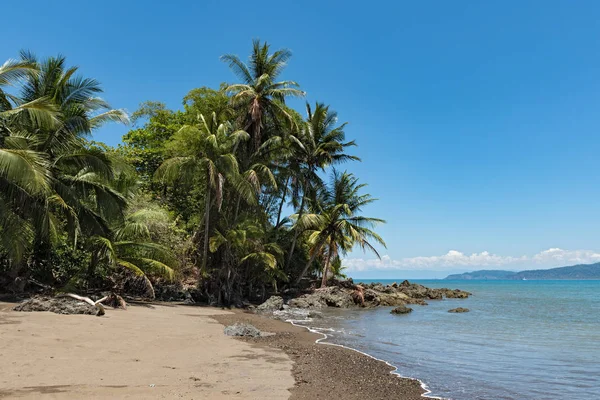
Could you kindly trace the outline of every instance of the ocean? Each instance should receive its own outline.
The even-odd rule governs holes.
[[[428,306],[409,305],[414,311],[406,315],[390,315],[391,306],[372,309],[348,310],[328,309],[323,311],[322,318],[313,318],[300,324],[328,335],[327,342],[351,347],[392,364],[400,375],[420,379],[434,396],[458,400],[545,399],[600,399],[600,281],[475,281],[411,280],[432,288],[444,287],[461,289],[474,293],[469,299],[428,300]],[[470,308],[469,313],[453,314],[446,311],[458,307]],[[393,280],[377,280],[384,284],[392,284]]]

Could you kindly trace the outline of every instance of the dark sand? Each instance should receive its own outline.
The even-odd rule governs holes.
[[[262,331],[276,333],[272,336],[242,340],[261,346],[283,350],[294,362],[292,370],[296,383],[290,391],[292,400],[326,399],[361,399],[396,399],[409,400],[424,399],[423,395],[424,391],[417,380],[399,377],[390,373],[394,369],[387,364],[353,350],[335,346],[314,343],[323,335],[312,333],[304,328],[294,326],[289,323],[271,319],[260,315],[238,311],[232,314],[213,316],[215,320],[224,325],[230,325],[236,322],[242,322],[252,324]]]

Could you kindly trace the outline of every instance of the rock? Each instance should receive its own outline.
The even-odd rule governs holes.
[[[257,307],[256,310],[260,312],[268,312],[272,311],[281,310],[282,309],[284,305],[284,301],[282,297],[278,296],[271,296],[271,297]]]
[[[255,337],[260,337],[262,334],[260,330],[253,326],[249,324],[240,323],[236,323],[236,324],[225,327],[224,330],[225,335],[230,336]]]
[[[450,313],[463,313],[471,311],[467,308],[458,307],[459,308],[452,309],[447,311]]]
[[[435,289],[429,289],[427,292],[427,297],[428,299],[437,300],[441,300],[443,297],[443,293],[441,290]]]
[[[15,311],[31,312],[40,311],[48,311],[60,314],[77,314],[96,315],[100,312],[97,308],[89,304],[69,297],[53,297],[39,296],[23,301],[14,308]]]
[[[453,290],[449,289],[445,289],[445,294],[446,298],[468,298],[471,293],[457,289]]]
[[[380,301],[380,305],[387,306],[398,306],[410,303],[413,299],[409,298],[406,294],[402,293],[394,293],[390,294],[384,293],[379,294]]]
[[[424,300],[422,299],[416,299],[410,298],[406,300],[406,304],[413,304],[425,306],[429,304]]]
[[[413,311],[412,309],[403,305],[397,307],[390,312],[393,314],[407,314]]]
[[[332,286],[321,289],[318,289],[311,293],[303,295],[297,298],[292,300],[288,303],[291,307],[300,308],[311,308],[316,309],[325,307],[348,308],[355,305],[351,290],[343,290],[336,286]]]
[[[381,300],[379,294],[375,290],[371,289],[365,289],[364,292],[363,296],[364,298],[364,302],[369,306],[379,306],[381,302]]]

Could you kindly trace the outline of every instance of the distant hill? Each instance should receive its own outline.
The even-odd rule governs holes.
[[[481,270],[460,274],[455,274],[447,276],[445,279],[452,280],[488,280],[509,279],[517,273],[515,271],[493,270]]]
[[[459,274],[450,275],[444,279],[463,280],[496,280],[501,279],[524,280],[522,279],[531,280],[600,280],[600,263],[594,264],[585,264],[541,270],[527,270],[519,272],[496,270],[483,270]]]

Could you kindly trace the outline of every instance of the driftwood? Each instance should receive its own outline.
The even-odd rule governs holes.
[[[65,293],[67,294],[62,294],[58,296],[61,297],[70,297],[77,300],[85,302],[97,308],[98,309],[97,316],[100,316],[105,315],[105,309],[103,305],[101,303],[106,300],[109,296],[106,296],[94,302],[93,300],[88,297],[80,296],[75,294],[69,293]]]

